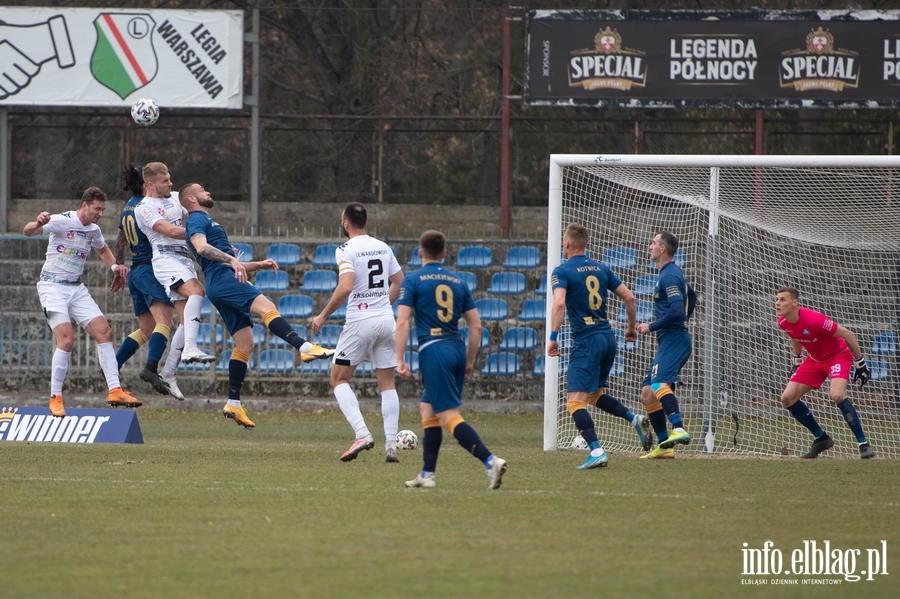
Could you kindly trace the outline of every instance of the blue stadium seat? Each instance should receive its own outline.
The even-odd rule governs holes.
[[[476,300],[475,304],[481,319],[490,321],[499,320],[505,320],[508,316],[508,301],[496,298],[484,298]]]
[[[603,262],[609,267],[613,269],[630,269],[635,267],[636,263],[636,254],[635,249],[623,247],[615,247],[605,250],[603,257]]]
[[[530,246],[518,246],[509,248],[505,259],[502,265],[503,268],[537,268],[541,263],[541,254],[538,248]]]
[[[305,292],[323,292],[330,293],[337,287],[338,277],[336,272],[329,270],[309,270],[304,275],[303,282],[299,289]]]
[[[541,277],[538,288],[535,291],[535,295],[547,295],[547,275],[545,272]]]
[[[342,303],[332,314],[328,316],[328,319],[345,319],[347,311],[347,302]]]
[[[209,318],[211,315],[212,307],[210,299],[208,297],[204,297],[202,306],[201,307],[201,312],[200,314],[201,318]]]
[[[208,346],[212,345],[212,336],[213,326],[207,322],[201,322],[199,326],[197,337],[197,345]],[[224,340],[224,330],[221,324],[216,324],[214,328],[216,337],[215,341],[216,345],[222,344]]]
[[[470,292],[474,293],[477,288],[477,278],[474,272],[467,271],[455,271],[455,274],[459,277],[462,282],[466,284]]]
[[[273,334],[268,342],[269,347],[278,348],[285,348],[289,347],[286,341]],[[294,324],[292,325],[298,336],[304,339],[309,339],[309,333],[307,327],[301,324]]]
[[[646,300],[637,300],[637,309],[636,322],[652,322],[652,313],[653,305],[652,301]],[[619,312],[616,319],[618,322],[627,323],[627,318],[624,302],[621,304]]]
[[[460,249],[457,257],[456,268],[485,268],[492,266],[492,252],[490,248],[485,246],[467,246]]]
[[[258,367],[259,372],[272,373],[286,373],[295,371],[294,360],[295,351],[286,349],[267,349],[260,352]]]
[[[276,272],[272,271],[262,271],[257,273],[254,284],[260,291],[284,291],[290,288],[289,274],[285,271],[281,270]]]
[[[884,331],[879,333],[875,336],[871,353],[878,355],[897,355],[897,333],[893,331]]]
[[[486,289],[487,293],[502,294],[517,294],[525,292],[526,280],[524,274],[516,272],[503,272],[492,275],[490,288]]]
[[[640,344],[640,338],[635,342],[625,342],[625,331],[622,329],[616,329],[615,334],[616,334],[617,348],[618,351],[632,351],[638,348]]]
[[[421,267],[422,263],[419,254],[419,249],[420,248],[416,247],[412,249],[412,254],[406,266],[417,268]]]
[[[480,342],[479,349],[483,349],[489,347],[490,343],[490,333],[487,328],[482,328],[482,337]],[[460,336],[466,345],[468,344],[469,331],[469,327],[460,327],[459,332]]]
[[[658,275],[654,274],[644,274],[637,277],[634,287],[633,292],[636,297],[645,297],[653,295],[656,283],[658,279]]]
[[[488,355],[484,366],[482,370],[482,375],[506,375],[513,376],[519,373],[521,369],[521,359],[517,354],[510,352],[495,352]]]
[[[268,329],[263,325],[255,322],[252,326],[253,341],[255,345],[260,346],[266,343],[266,339],[268,334]],[[227,346],[232,347],[235,345],[233,339],[229,334],[227,341]]]
[[[404,353],[404,359],[410,369],[411,373],[416,374],[419,370],[419,359],[418,352],[409,350]]]
[[[313,301],[310,296],[298,294],[284,295],[278,301],[277,308],[279,313],[286,318],[307,318],[312,316],[313,308]]]
[[[314,334],[312,342],[326,348],[332,348],[336,347],[338,339],[343,330],[343,326],[334,324],[324,324],[320,332]]]
[[[531,351],[540,344],[540,338],[537,330],[530,327],[514,327],[506,331],[500,344],[498,349],[505,350],[518,350]]]
[[[546,299],[530,299],[523,302],[521,311],[518,317],[518,321],[545,321],[546,317]]]
[[[295,368],[300,372],[310,374],[329,374],[332,366],[332,359],[318,359],[307,362],[302,362]]]
[[[545,367],[545,358],[544,354],[541,354],[536,357],[534,367],[532,371],[532,375],[536,377],[540,377],[544,375]]]
[[[372,375],[375,371],[372,362],[366,361],[357,365],[355,370],[355,374],[360,375]]]
[[[337,267],[337,263],[335,254],[338,244],[326,244],[316,247],[312,262],[312,266],[317,268],[328,267]]]
[[[674,261],[679,268],[684,268],[686,264],[686,257],[683,249],[677,249],[674,257]],[[654,262],[650,261],[647,266],[647,270],[656,270],[656,266]]]
[[[301,262],[301,249],[299,245],[288,243],[271,244],[267,249],[266,254],[266,259],[273,259],[280,266],[295,265]]]
[[[246,262],[253,261],[253,246],[248,243],[235,242],[231,244],[237,249],[237,256],[239,261]]]
[[[620,377],[624,375],[624,357],[620,355],[617,356],[613,365],[610,370],[609,377]]]
[[[886,360],[880,359],[873,359],[869,365],[871,372],[873,381],[883,381],[887,380],[889,372],[889,366]]]

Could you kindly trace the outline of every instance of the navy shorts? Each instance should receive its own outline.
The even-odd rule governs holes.
[[[450,339],[430,342],[419,349],[419,366],[425,390],[420,401],[431,405],[436,414],[462,405],[462,392],[465,380],[466,362],[466,346],[458,336]]]
[[[150,304],[154,301],[158,301],[168,306],[173,306],[164,289],[155,276],[151,263],[133,266],[128,275],[128,286],[133,302],[135,316],[140,316],[149,312]]]
[[[256,287],[249,283],[242,283],[235,278],[233,270],[220,268],[209,274],[206,274],[206,294],[219,313],[228,332],[233,335],[237,331],[253,325],[250,314],[250,308],[254,300],[262,294]]]
[[[608,387],[608,376],[616,358],[617,345],[614,333],[611,329],[584,337],[574,338],[570,354],[567,371],[567,387],[569,393],[576,392],[594,393],[600,388]]]
[[[690,357],[692,352],[692,341],[690,335],[686,331],[682,333],[667,333],[658,340],[657,353],[648,370],[647,376],[644,380],[642,386],[648,386],[655,383],[672,383],[677,382],[679,373]]]

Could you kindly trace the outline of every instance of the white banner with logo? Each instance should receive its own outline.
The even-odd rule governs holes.
[[[60,8],[0,7],[0,105],[107,106],[126,106],[141,98],[152,98],[160,107],[241,108],[243,95],[243,15],[242,11]]]

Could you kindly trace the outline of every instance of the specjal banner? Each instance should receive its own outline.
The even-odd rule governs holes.
[[[526,64],[524,102],[529,105],[580,105],[638,107],[720,106],[734,107],[803,107],[810,106],[863,108],[900,107],[900,11],[530,11],[527,16]]]
[[[151,98],[162,107],[241,108],[243,95],[243,15],[241,11],[59,8],[0,7],[0,105],[101,106],[131,105],[138,98]]]

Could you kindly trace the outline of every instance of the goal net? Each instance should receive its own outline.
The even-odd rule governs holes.
[[[889,156],[744,156],[552,155],[551,159],[547,273],[560,264],[563,231],[568,223],[581,222],[591,231],[588,255],[609,264],[638,298],[638,322],[649,322],[656,271],[648,256],[648,244],[657,232],[669,230],[681,241],[676,259],[700,299],[689,325],[694,353],[682,371],[676,393],[692,443],[678,451],[713,453],[798,456],[808,450],[813,437],[779,403],[793,364],[790,340],[778,327],[774,307],[775,290],[785,285],[799,288],[801,305],[823,312],[855,333],[874,377],[861,391],[852,381],[847,391],[859,414],[868,439],[879,457],[900,457],[900,375],[897,338],[900,303],[900,158]],[[639,401],[640,387],[657,347],[654,335],[640,336],[636,344],[624,344],[625,309],[611,293],[607,313],[620,343],[609,392],[637,414],[645,413]],[[571,340],[566,319],[559,335],[561,356],[546,361],[544,449],[570,449],[577,431],[566,409],[566,366]],[[858,443],[828,395],[828,382],[803,398],[821,425],[836,441],[828,455],[858,458]],[[637,435],[626,421],[589,407],[600,439],[606,450],[640,451]]]

